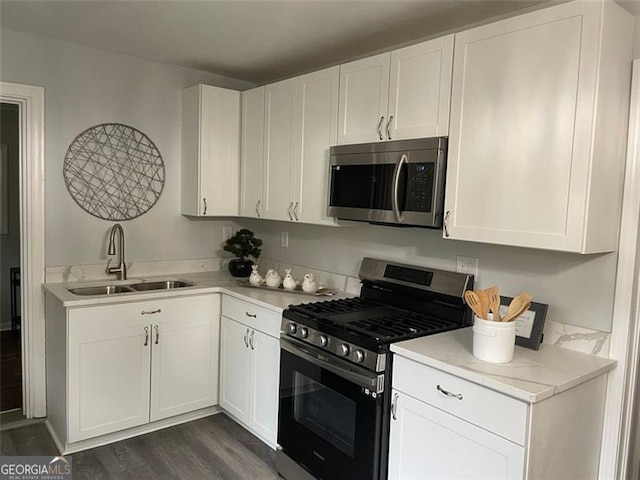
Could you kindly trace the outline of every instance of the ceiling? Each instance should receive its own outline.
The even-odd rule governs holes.
[[[259,84],[266,83],[353,59],[394,46],[411,43],[447,31],[540,4],[546,0],[319,0],[205,1],[180,0],[164,1],[142,0],[27,1],[0,0],[0,27],[73,42],[160,62],[185,66]]]

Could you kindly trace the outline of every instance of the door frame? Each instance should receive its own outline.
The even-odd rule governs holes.
[[[44,171],[44,88],[40,87],[0,81],[0,102],[17,104],[19,108],[20,153],[19,151],[20,214],[21,320],[22,359],[23,377],[23,413],[26,418],[42,417],[46,416],[45,330],[43,283],[45,279]]]
[[[640,237],[640,60],[634,60],[633,65],[632,84],[623,200],[613,314],[612,330],[610,341],[609,357],[616,359],[619,364],[608,374],[607,394],[600,461],[599,478],[622,479],[627,477],[627,464],[632,428],[633,413],[636,409],[635,393],[640,359],[640,289],[640,249],[638,243]]]

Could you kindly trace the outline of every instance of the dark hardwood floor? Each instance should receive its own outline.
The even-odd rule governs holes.
[[[21,343],[21,334],[20,330],[12,330],[0,332],[0,411],[5,411],[22,408],[22,376]]]
[[[72,462],[74,480],[95,479],[175,479],[268,480],[280,478],[274,470],[274,451],[267,446],[223,413],[119,442],[70,455]],[[44,424],[40,423],[32,426],[0,432],[0,455],[57,455],[57,450]]]

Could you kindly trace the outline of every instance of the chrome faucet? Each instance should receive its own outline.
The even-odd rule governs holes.
[[[107,267],[107,274],[118,274],[119,280],[127,280],[127,275],[125,259],[125,249],[124,232],[122,226],[119,224],[115,224],[111,229],[108,248],[108,255],[115,255],[115,236],[116,232],[119,232],[119,263],[117,267]]]

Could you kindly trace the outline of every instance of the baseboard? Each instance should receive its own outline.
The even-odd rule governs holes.
[[[63,446],[47,420],[47,426],[61,454],[66,455],[116,442],[184,423],[217,414],[223,410],[218,406],[214,406],[176,416],[132,428],[69,444]]]

